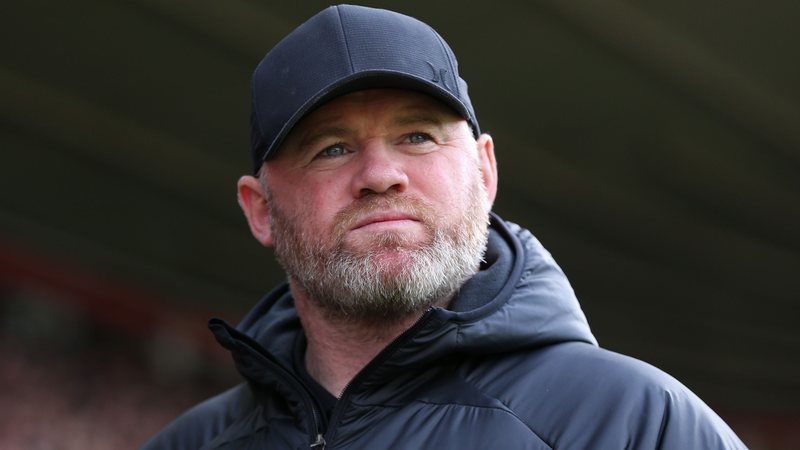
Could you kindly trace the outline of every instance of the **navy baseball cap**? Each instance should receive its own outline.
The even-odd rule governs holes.
[[[254,71],[251,87],[252,92],[251,139],[254,173],[258,173],[263,161],[274,155],[289,132],[305,115],[333,98],[355,91],[376,88],[398,88],[418,91],[434,97],[451,107],[468,121],[476,138],[481,134],[467,91],[467,83],[459,77],[456,57],[440,35],[428,25],[414,18],[391,11],[351,5],[337,5],[323,10],[298,27],[277,44],[263,59]]]

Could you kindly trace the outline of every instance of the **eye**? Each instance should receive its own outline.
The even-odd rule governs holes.
[[[428,142],[432,140],[432,138],[429,134],[422,132],[415,132],[408,135],[407,139],[410,144],[420,144]]]
[[[318,155],[319,157],[330,158],[345,155],[347,151],[343,144],[339,143],[327,147],[321,151]]]

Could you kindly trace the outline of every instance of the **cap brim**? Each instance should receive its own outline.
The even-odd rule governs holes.
[[[444,88],[428,80],[404,73],[389,71],[369,71],[357,73],[341,79],[321,90],[298,109],[284,125],[264,154],[262,160],[266,160],[276,154],[286,137],[301,119],[326,103],[338,97],[361,90],[388,88],[404,89],[420,92],[435,98],[450,107],[468,122],[476,138],[480,133],[477,127],[477,122],[471,115],[468,107]]]

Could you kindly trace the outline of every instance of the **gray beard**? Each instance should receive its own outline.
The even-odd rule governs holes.
[[[436,224],[433,208],[422,202],[391,194],[367,196],[336,216],[338,225],[329,243],[300,229],[307,213],[301,212],[292,219],[277,206],[267,190],[271,224],[277,258],[289,277],[328,318],[353,322],[384,323],[402,320],[412,314],[419,313],[434,305],[442,305],[450,300],[463,283],[475,274],[483,257],[488,239],[489,205],[483,184],[479,180],[472,188],[463,214],[455,224]],[[356,219],[369,211],[399,205],[415,214],[427,228],[432,237],[428,243],[410,245],[398,233],[382,232],[368,251],[356,252],[346,247],[344,234]],[[387,250],[402,254],[401,261],[386,261],[381,257]]]

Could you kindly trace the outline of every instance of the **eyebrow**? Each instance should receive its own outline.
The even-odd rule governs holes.
[[[342,136],[353,131],[348,128],[341,126],[331,125],[333,126],[326,126],[311,132],[302,137],[298,144],[299,148],[304,149],[325,138],[332,136]]]

